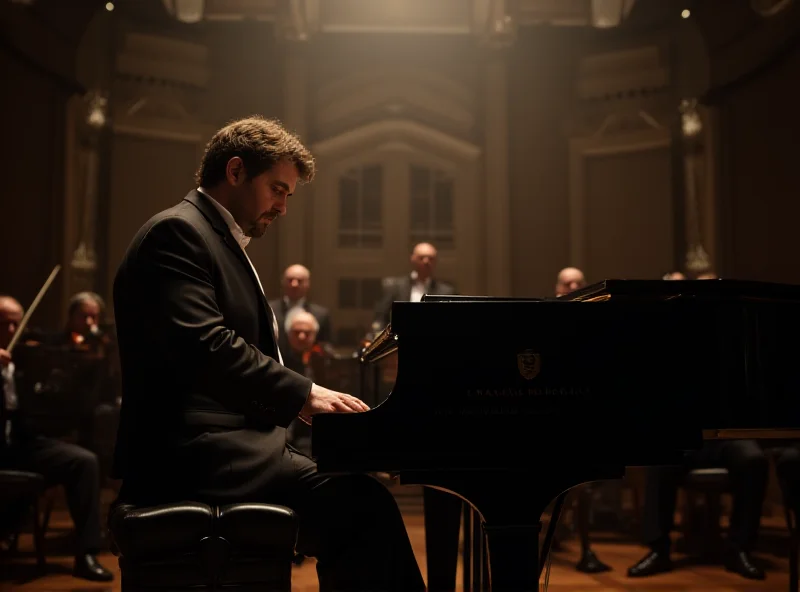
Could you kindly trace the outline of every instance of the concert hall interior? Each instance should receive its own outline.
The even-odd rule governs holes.
[[[800,0],[0,0],[0,121],[4,131],[0,293],[0,590],[188,591],[477,590],[784,590],[797,592],[800,491],[800,267],[796,240],[800,204]]]

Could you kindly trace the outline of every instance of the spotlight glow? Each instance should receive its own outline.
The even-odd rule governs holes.
[[[113,2],[107,2],[105,6],[105,9],[110,12],[114,10],[115,6]]]
[[[681,13],[681,17],[685,19],[689,18],[691,14],[690,10],[686,9],[684,9]]]

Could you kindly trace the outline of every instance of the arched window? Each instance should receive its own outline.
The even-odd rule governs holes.
[[[372,249],[382,247],[383,223],[382,219],[383,181],[383,168],[379,165],[367,165],[362,167],[351,169],[339,178],[339,205],[338,246],[345,248],[367,248]]]
[[[444,172],[417,165],[411,165],[409,169],[410,205],[410,242],[412,246],[420,242],[430,242],[435,245],[437,249],[451,249],[455,247],[454,232],[454,182],[451,176]]]

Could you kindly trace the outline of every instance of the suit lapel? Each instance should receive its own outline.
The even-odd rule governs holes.
[[[411,301],[411,289],[412,285],[410,276],[405,276],[403,281],[402,288],[402,293],[399,295],[402,296],[402,300],[407,302]]]
[[[211,225],[215,232],[220,236],[227,247],[231,249],[245,269],[250,278],[259,300],[268,325],[267,331],[270,336],[270,340],[276,351],[278,347],[274,331],[274,314],[268,302],[248,257],[232,235],[228,226],[219,211],[209,199],[200,192],[193,190],[184,198],[198,208]]]

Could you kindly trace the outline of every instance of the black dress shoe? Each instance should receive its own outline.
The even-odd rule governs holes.
[[[760,580],[764,580],[766,576],[764,570],[754,564],[753,560],[749,553],[741,550],[729,550],[725,553],[723,562],[726,570],[732,572],[736,573],[748,579]]]
[[[673,565],[668,553],[656,551],[651,551],[637,563],[628,570],[628,577],[645,577],[667,572],[673,570]]]
[[[608,571],[611,571],[612,568],[608,565],[599,560],[599,559],[592,549],[588,549],[583,554],[576,566],[576,570],[584,573],[600,573]]]
[[[112,581],[114,577],[113,573],[104,568],[97,560],[94,554],[83,554],[75,558],[75,562],[73,572],[74,577],[80,578],[92,581]]]

